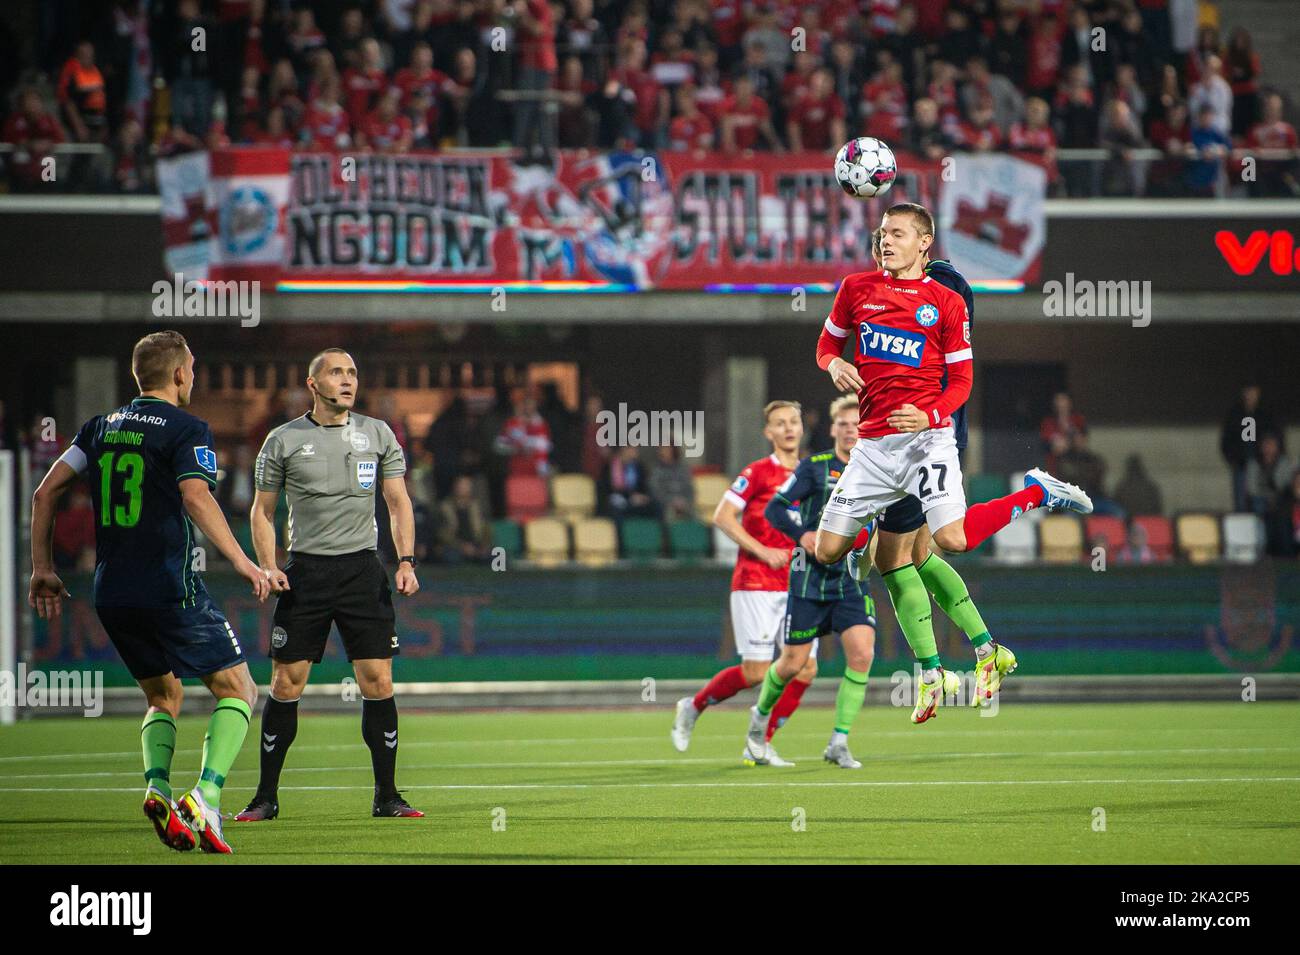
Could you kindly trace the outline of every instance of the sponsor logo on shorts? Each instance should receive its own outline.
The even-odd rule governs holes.
[[[213,474],[217,474],[217,460],[215,451],[206,446],[195,446],[194,453],[198,464],[206,471]]]
[[[917,308],[915,315],[916,320],[918,324],[924,327],[930,327],[937,323],[939,316],[937,308],[931,304],[926,304]]]
[[[391,648],[396,649],[400,646],[399,645],[398,636],[394,633],[391,638]]]
[[[286,629],[280,626],[275,626],[272,631],[271,638],[271,645],[273,649],[282,649],[287,643],[288,636]]]
[[[374,485],[377,474],[378,462],[374,461],[358,461],[356,466],[358,482],[362,489],[368,490]]]
[[[860,324],[859,349],[863,356],[876,358],[912,367],[920,367],[924,353],[925,338],[923,334],[897,329],[874,328],[864,321]]]

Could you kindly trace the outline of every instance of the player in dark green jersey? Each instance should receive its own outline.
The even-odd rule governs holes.
[[[873,602],[865,582],[854,580],[844,560],[825,566],[814,559],[815,529],[823,509],[834,489],[857,438],[858,404],[855,397],[845,396],[832,403],[830,413],[834,449],[805,458],[772,498],[764,514],[769,523],[799,545],[791,561],[786,621],[782,655],[787,666],[807,657],[812,642],[833,631],[840,633],[847,664],[837,693],[834,730],[823,758],[843,768],[860,768],[861,764],[850,754],[846,739],[863,704],[874,648],[876,624]],[[766,679],[756,712],[764,719],[780,693]],[[799,518],[797,523],[787,510],[797,503]],[[753,723],[746,751],[755,741]]]
[[[58,617],[66,591],[52,564],[54,516],[59,496],[84,472],[90,480],[96,532],[95,608],[107,634],[144,693],[148,706],[141,734],[147,787],[143,808],[164,843],[174,849],[230,853],[223,836],[219,803],[223,783],[242,745],[257,694],[236,635],[193,569],[196,527],[252,586],[255,598],[265,600],[271,588],[265,573],[242,552],[210,490],[216,485],[217,461],[208,424],[185,411],[194,384],[194,358],[181,334],[167,330],[145,336],[134,347],[131,366],[141,394],[126,405],[88,420],[34,493],[31,518],[32,562],[29,602],[42,618]],[[184,677],[198,677],[218,700],[204,742],[199,784],[175,801],[169,779]]]

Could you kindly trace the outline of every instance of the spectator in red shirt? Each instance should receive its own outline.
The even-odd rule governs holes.
[[[261,76],[256,66],[249,65],[243,70],[237,112],[237,128],[240,140],[244,142],[254,142],[259,131],[259,124],[264,113],[261,92]]]
[[[969,122],[962,124],[960,128],[960,139],[963,148],[976,152],[987,152],[999,150],[1002,145],[1002,135],[994,116],[994,112],[991,100],[982,98],[972,109]]]
[[[1087,425],[1084,416],[1074,411],[1071,397],[1066,392],[1060,392],[1053,396],[1053,414],[1043,418],[1040,427],[1040,437],[1043,443],[1047,457],[1046,465],[1049,470],[1056,467],[1058,456],[1069,450],[1076,434],[1086,433]]]
[[[401,91],[395,87],[390,87],[380,97],[378,105],[366,119],[362,128],[365,145],[376,152],[389,153],[403,153],[409,151],[413,137],[411,120],[400,112]]]
[[[437,107],[442,96],[451,92],[450,87],[453,83],[449,76],[433,66],[433,50],[427,42],[421,41],[414,46],[410,65],[397,71],[393,83],[401,92],[401,107],[409,111],[413,95],[418,91],[423,93],[432,105],[431,113],[425,116],[425,121],[431,130],[436,130],[438,124]]]
[[[388,86],[388,78],[384,67],[382,50],[377,40],[369,38],[362,41],[360,48],[362,64],[359,69],[347,69],[343,75],[344,100],[349,119],[353,126],[359,128],[363,126],[381,96]]]
[[[586,100],[595,92],[595,83],[584,78],[583,60],[574,53],[564,58],[556,88],[561,97],[557,122],[558,140],[560,148],[569,149],[590,148],[594,143],[594,134]]]
[[[83,482],[75,482],[65,505],[60,509],[53,533],[53,552],[56,568],[63,571],[93,569],[95,561],[95,527],[93,510],[90,498]]]
[[[678,152],[712,149],[715,137],[713,124],[707,115],[700,111],[697,105],[694,87],[688,83],[678,88],[676,95],[677,117],[670,123],[669,140],[669,149]]]
[[[616,86],[613,95],[633,109],[632,115],[640,146],[647,148],[656,147],[660,131],[667,123],[669,112],[669,95],[645,68],[646,50],[644,42],[631,38],[622,49],[619,66],[611,72],[610,78]]]
[[[329,77],[324,80],[318,97],[312,101],[307,110],[301,134],[302,141],[310,148],[322,150],[346,149],[352,145],[352,125],[347,112],[339,101],[339,83],[336,77]]]
[[[531,475],[546,476],[550,469],[549,459],[552,445],[549,427],[538,412],[536,399],[519,389],[514,401],[514,412],[506,420],[496,441],[497,452],[509,456],[508,473],[512,475]]]
[[[1297,133],[1294,127],[1283,119],[1283,99],[1278,93],[1267,93],[1263,99],[1263,118],[1251,128],[1247,141],[1250,149],[1267,150],[1291,150],[1290,157],[1259,157],[1257,180],[1252,189],[1253,194],[1268,196],[1291,196],[1300,195],[1300,159],[1297,155]]]
[[[285,40],[296,70],[301,73],[308,67],[314,53],[318,50],[326,47],[326,37],[317,27],[313,11],[310,6],[299,6],[294,15],[294,27]]]
[[[748,75],[742,74],[735,79],[733,95],[727,98],[722,108],[721,138],[723,151],[729,153],[755,149],[761,136],[768,148],[777,153],[784,151],[771,122],[767,102],[755,95],[753,82]]]
[[[1045,17],[1037,22],[1028,41],[1026,77],[1026,85],[1030,94],[1045,99],[1049,99],[1055,88],[1061,65],[1061,42],[1062,26],[1058,20]]]
[[[904,81],[904,72],[901,64],[891,59],[877,75],[864,85],[862,92],[862,112],[866,119],[865,133],[889,143],[901,142],[907,122],[908,97]]]
[[[64,141],[64,134],[58,122],[48,111],[37,89],[29,87],[23,90],[19,100],[19,107],[6,118],[0,139],[17,147],[9,159],[10,180],[15,191],[30,191],[38,189],[42,184],[42,161],[49,155],[55,145]]]
[[[818,66],[818,59],[808,52],[796,52],[793,56],[793,69],[781,80],[781,103],[786,115],[793,115],[798,101],[810,87],[812,83],[812,77]]]
[[[255,130],[251,140],[254,145],[272,148],[292,149],[297,137],[288,125],[283,107],[277,106],[272,106],[266,115],[264,127]]]
[[[554,128],[543,108],[541,96],[553,87],[558,64],[555,46],[556,25],[553,12],[548,0],[513,0],[512,7],[516,14],[519,70],[517,88],[526,98],[515,104],[514,144],[530,161],[548,157],[554,148]]]
[[[810,89],[797,101],[795,113],[787,122],[787,135],[792,151],[808,150],[825,151],[840,148],[846,137],[844,118],[845,112],[843,102],[834,94],[831,73],[823,67],[816,71]]]
[[[297,79],[291,60],[281,59],[276,64],[272,72],[267,97],[268,107],[279,107],[283,110],[286,127],[295,131],[305,116],[306,106],[301,96]]]
[[[74,140],[80,142],[105,142],[107,135],[107,103],[104,79],[96,64],[94,47],[87,39],[77,43],[75,54],[63,65],[57,84],[57,95]]]
[[[1012,125],[1005,145],[1013,152],[1035,157],[1041,160],[1050,182],[1057,179],[1056,154],[1056,139],[1050,123],[1050,107],[1041,97],[1031,97],[1026,103],[1025,120]]]

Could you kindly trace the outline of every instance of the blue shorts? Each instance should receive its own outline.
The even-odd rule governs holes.
[[[877,517],[877,530],[898,534],[903,534],[917,530],[927,522],[919,500],[916,496],[910,494],[889,506]],[[964,465],[964,448],[959,448],[958,453],[959,460]]]
[[[172,673],[179,677],[200,677],[246,662],[232,626],[206,593],[197,598],[195,607],[148,608],[96,607],[97,613],[111,641],[132,675],[137,681]]]
[[[784,643],[795,645],[805,644],[833,632],[842,633],[850,627],[860,625],[876,626],[873,601],[869,595],[822,601],[789,594],[787,602],[786,625]]]

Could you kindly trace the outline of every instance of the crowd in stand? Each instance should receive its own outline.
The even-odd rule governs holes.
[[[62,140],[112,145],[110,162],[86,164],[83,177],[125,192],[152,190],[150,157],[233,143],[312,149],[402,150],[514,145],[539,162],[555,147],[750,150],[834,150],[850,135],[870,135],[932,159],[957,151],[1005,151],[1038,158],[1068,195],[1207,195],[1223,190],[1222,170],[1233,148],[1295,150],[1297,142],[1282,95],[1265,87],[1250,33],[1239,27],[1222,36],[1216,4],[1181,0],[620,0],[331,0],[311,4],[286,0],[115,0],[96,15],[62,23],[65,7],[50,5],[35,59],[8,90],[0,139],[18,147],[7,160],[12,189],[37,188],[43,157]],[[1250,192],[1268,195],[1300,194],[1295,157],[1262,160]],[[1111,158],[1099,163],[1057,161],[1058,149],[1099,148]],[[1148,164],[1130,161],[1134,149],[1154,147],[1164,158]]]

